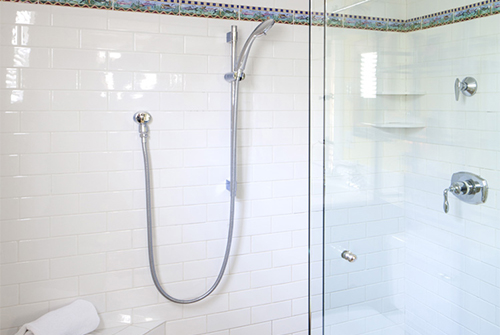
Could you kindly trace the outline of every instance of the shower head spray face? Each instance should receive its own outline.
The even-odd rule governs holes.
[[[268,19],[258,25],[250,35],[246,41],[244,45],[240,54],[239,60],[235,69],[236,72],[241,73],[244,71],[250,51],[252,45],[256,38],[267,34],[268,31],[272,28],[275,23],[274,19]]]

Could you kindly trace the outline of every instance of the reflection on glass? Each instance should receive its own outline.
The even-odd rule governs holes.
[[[12,39],[11,41],[12,45],[17,45],[18,43],[18,36],[17,27],[13,27],[15,28],[12,28]]]
[[[152,73],[150,74],[142,74],[142,78],[139,82],[139,86],[141,90],[150,90],[155,88],[158,82],[157,75]]]
[[[34,24],[35,22],[35,17],[34,12],[28,11],[17,11],[16,13],[16,17],[15,22],[18,24]]]
[[[14,57],[13,62],[15,67],[28,67],[30,64],[30,56],[31,48],[26,48],[18,47],[14,49]]]
[[[11,104],[22,103],[24,99],[24,91],[20,90],[15,90],[11,92],[10,102]]]
[[[115,88],[114,79],[114,74],[109,72],[105,74],[105,80],[106,86],[108,90],[112,90]]]
[[[341,12],[354,7],[358,6],[367,2],[372,1],[370,0],[363,0],[358,2],[357,2],[353,4],[345,6],[332,12],[332,13],[336,13]]]
[[[9,68],[7,69],[6,70],[6,76],[5,81],[6,79],[5,86],[7,88],[17,88],[17,69]]]
[[[377,84],[376,74],[377,62],[377,52],[370,52],[361,54],[361,96],[364,98],[376,98]]]

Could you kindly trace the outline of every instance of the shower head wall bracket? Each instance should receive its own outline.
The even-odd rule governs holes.
[[[457,78],[455,82],[455,100],[457,101],[459,100],[460,92],[462,92],[466,97],[470,97],[477,93],[477,80],[472,77],[465,77],[462,82]]]

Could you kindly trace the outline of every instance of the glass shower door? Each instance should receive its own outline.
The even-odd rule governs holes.
[[[312,88],[320,84],[315,74],[324,73],[321,95],[312,89],[311,102],[322,101],[322,120],[312,127],[311,144],[312,157],[322,147],[322,172],[315,171],[311,162],[311,180],[323,173],[323,217],[311,223],[311,253],[317,262],[310,264],[316,274],[321,273],[322,307],[313,313],[313,333],[339,335],[355,334],[372,335],[413,334],[417,335],[500,334],[500,213],[496,198],[499,184],[500,97],[500,51],[495,27],[500,24],[499,3],[473,4],[466,9],[455,9],[448,0],[432,6],[430,1],[399,3],[381,0],[365,1],[339,1],[322,2],[328,19],[322,30],[312,30],[312,41],[323,39],[323,66],[312,66],[311,77]],[[487,202],[476,205],[465,202],[466,186],[453,184],[452,175],[464,171],[482,177],[488,182]],[[459,92],[457,101],[455,95],[455,80],[463,81],[468,76],[478,81],[478,93],[469,97]],[[443,192],[449,190],[449,213],[443,210]],[[442,11],[428,19],[422,15],[434,13],[438,5]],[[319,121],[318,111],[312,108],[311,112]],[[323,239],[321,252],[315,243]],[[311,283],[311,290],[319,294],[319,289]]]

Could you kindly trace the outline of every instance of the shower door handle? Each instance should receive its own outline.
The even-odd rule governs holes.
[[[350,251],[348,250],[346,250],[342,252],[341,257],[348,261],[352,263],[352,262],[356,261],[357,257],[357,256]]]

